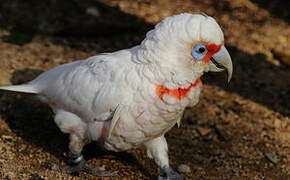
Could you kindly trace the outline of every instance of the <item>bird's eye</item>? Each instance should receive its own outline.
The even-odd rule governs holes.
[[[191,55],[194,59],[199,61],[203,59],[203,58],[206,54],[208,51],[206,47],[204,47],[206,46],[202,44],[199,44],[195,45],[191,53]]]

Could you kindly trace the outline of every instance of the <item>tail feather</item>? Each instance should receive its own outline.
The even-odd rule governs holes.
[[[11,91],[20,92],[27,93],[38,94],[39,92],[39,90],[34,87],[30,84],[24,84],[22,85],[3,86],[0,86],[0,90],[4,90]]]

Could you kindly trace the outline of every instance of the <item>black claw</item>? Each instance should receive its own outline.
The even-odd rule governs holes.
[[[162,170],[165,174],[165,176],[161,177],[160,175],[158,178],[158,180],[183,180],[183,176],[173,170],[172,168],[168,167],[165,167],[161,168]]]

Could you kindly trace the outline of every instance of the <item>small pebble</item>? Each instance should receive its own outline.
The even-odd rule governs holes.
[[[196,127],[197,132],[202,136],[204,136],[208,135],[211,131],[211,129],[209,128],[200,127]]]
[[[86,10],[86,14],[97,17],[101,16],[100,15],[100,13],[98,9],[94,7],[88,7]]]
[[[181,173],[191,173],[191,170],[189,166],[185,164],[181,164],[180,166],[179,164],[178,171]]]
[[[269,160],[271,163],[276,164],[277,164],[280,160],[276,154],[271,152],[268,152],[263,155],[267,158],[265,159]]]

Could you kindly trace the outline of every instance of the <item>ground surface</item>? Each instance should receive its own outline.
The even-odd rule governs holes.
[[[171,163],[175,169],[181,164],[189,165],[191,172],[183,175],[188,179],[290,179],[290,69],[286,64],[290,62],[290,21],[289,16],[290,3],[285,1],[213,0],[179,1],[163,0],[151,1],[147,0],[133,1],[126,0],[114,1],[105,0],[101,1],[87,0],[82,1],[30,0],[0,1],[0,85],[21,83],[31,79],[41,72],[57,65],[103,52],[108,52],[133,46],[143,39],[146,31],[166,16],[183,12],[203,12],[215,17],[224,29],[226,41],[235,66],[233,78],[230,84],[225,84],[225,74],[207,74],[204,79],[205,84],[200,103],[193,109],[186,111],[180,128],[175,128],[167,134]],[[87,174],[69,175],[50,170],[48,166],[51,162],[64,165],[64,155],[67,150],[67,137],[61,134],[54,124],[50,109],[29,96],[0,92],[0,179],[99,179]],[[118,176],[112,179],[155,179],[158,174],[155,164],[145,156],[144,152],[138,149],[122,153],[111,153],[97,149],[94,144],[85,148],[85,155],[91,164],[104,164],[110,169],[119,171]]]

